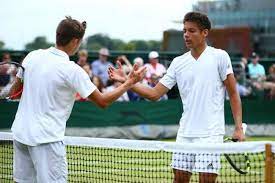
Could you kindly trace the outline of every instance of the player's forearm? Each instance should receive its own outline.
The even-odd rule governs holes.
[[[233,116],[235,123],[235,128],[238,129],[242,129],[242,107],[240,97],[238,93],[239,92],[235,92],[229,96],[230,98],[230,103]]]
[[[133,86],[131,90],[136,93],[142,97],[153,101],[157,101],[160,97],[155,89],[144,85],[139,83],[137,83],[137,84]]]
[[[125,82],[114,90],[106,93],[102,94],[102,99],[105,103],[107,105],[103,107],[106,107],[113,103],[114,102],[128,90],[131,89],[132,85],[128,84],[130,83]]]

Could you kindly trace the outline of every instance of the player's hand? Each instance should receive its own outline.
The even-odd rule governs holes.
[[[129,85],[133,85],[142,80],[143,80],[144,77],[146,72],[146,67],[140,67],[136,64],[135,63],[132,70],[127,77],[126,83],[131,84]]]
[[[120,62],[118,60],[117,62],[118,68],[115,68],[111,66],[108,69],[108,74],[110,79],[116,81],[123,83],[126,81],[127,77],[122,68],[122,66]]]
[[[233,135],[233,137],[232,138],[237,140],[241,142],[241,141],[245,141],[245,136],[242,128],[235,128]]]

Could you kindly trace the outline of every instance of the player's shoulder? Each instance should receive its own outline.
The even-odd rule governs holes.
[[[70,60],[65,62],[67,63],[64,65],[66,65],[68,69],[80,69],[81,67],[74,61]]]
[[[60,69],[58,70],[69,78],[73,78],[77,75],[85,73],[84,69],[81,68],[78,64],[73,61],[69,60],[71,61],[66,60],[68,61],[59,62],[59,64],[60,64],[58,68]]]
[[[191,56],[190,51],[187,52],[181,55],[174,58],[172,62],[174,64],[182,63],[182,62],[187,60],[190,59],[190,54]]]
[[[225,50],[209,46],[208,47],[208,51],[211,52],[211,55],[214,55],[218,57],[224,57],[228,56],[228,54]]]
[[[34,62],[31,61],[37,60],[41,60],[39,59],[43,56],[41,56],[43,52],[43,50],[41,49],[37,49],[39,50],[34,50],[28,53],[24,59],[22,63],[23,66],[25,67],[30,64]]]
[[[26,57],[31,57],[38,56],[44,53],[42,52],[45,50],[41,49],[37,49],[39,50],[34,50],[28,53]]]

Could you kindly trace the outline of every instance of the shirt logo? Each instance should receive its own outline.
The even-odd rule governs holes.
[[[207,169],[214,169],[214,167],[212,163],[210,163],[207,167]]]

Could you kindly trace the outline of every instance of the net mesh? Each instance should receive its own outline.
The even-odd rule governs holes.
[[[264,142],[260,143],[247,143],[213,144],[205,144],[202,146],[191,144],[180,145],[172,142],[144,141],[108,139],[80,138],[71,138],[67,137],[65,141],[67,149],[67,158],[69,174],[68,175],[68,182],[112,182],[155,183],[171,183],[175,178],[172,166],[177,167],[177,169],[192,169],[193,173],[189,182],[199,182],[200,178],[207,182],[211,180],[213,174],[204,174],[204,177],[197,172],[218,172],[216,182],[232,182],[236,183],[241,182],[265,182],[265,155]],[[0,135],[0,182],[12,182],[13,158],[13,144],[11,139],[1,139]],[[231,166],[225,157],[225,153],[230,156],[236,164],[241,163],[246,163],[242,159],[245,154],[249,159],[249,170],[247,174],[240,174]],[[182,174],[177,174],[178,180],[188,179]],[[273,151],[273,172],[275,164],[275,155]],[[247,166],[240,165],[242,168]]]

